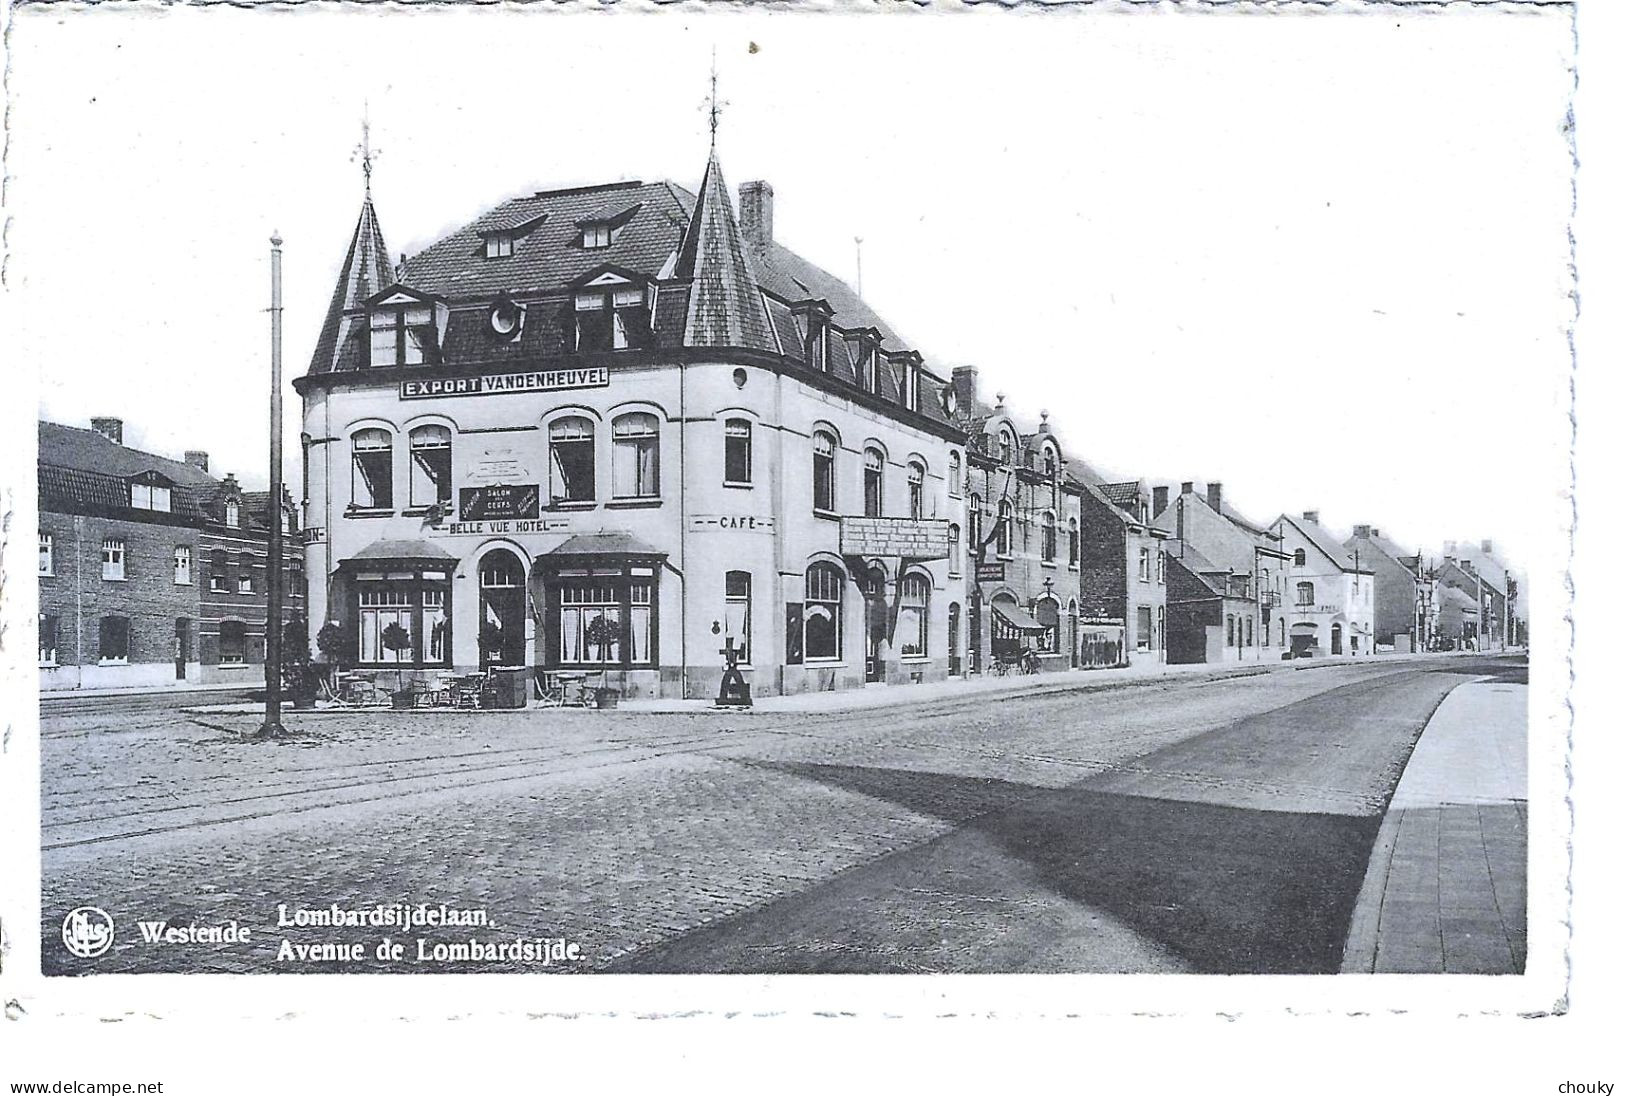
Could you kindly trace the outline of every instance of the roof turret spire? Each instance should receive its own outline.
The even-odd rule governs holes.
[[[687,346],[733,347],[773,351],[777,349],[759,287],[759,280],[742,237],[714,146],[673,273],[678,277],[692,279],[684,340]]]
[[[389,256],[369,191],[366,196],[323,324],[309,372],[318,373],[357,368],[365,364],[365,315],[362,307],[365,300],[397,281],[389,261]]]

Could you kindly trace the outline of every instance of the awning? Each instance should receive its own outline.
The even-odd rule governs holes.
[[[1019,631],[1034,633],[1042,633],[1048,630],[1046,626],[1037,621],[1034,617],[1018,606],[1007,607],[999,603],[993,603],[992,607],[995,613],[1007,623]]]
[[[585,556],[632,556],[646,558],[663,557],[667,554],[626,533],[616,532],[599,532],[573,535],[545,554],[552,557]]]
[[[380,540],[368,545],[354,556],[340,562],[341,567],[373,569],[389,564],[445,566],[455,562],[455,557],[433,543],[422,540]]]

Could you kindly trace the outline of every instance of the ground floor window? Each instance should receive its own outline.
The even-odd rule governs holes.
[[[382,581],[360,580],[356,594],[357,648],[359,664],[373,666],[447,666],[451,664],[448,585],[442,580]]]
[[[1158,606],[1156,612],[1156,647],[1160,650],[1165,649],[1166,641],[1166,615],[1164,607]]]
[[[100,621],[99,654],[100,661],[106,663],[127,663],[130,655],[130,628],[128,618],[111,615],[102,617]]]
[[[223,620],[219,626],[219,659],[221,665],[240,665],[246,661],[246,626],[243,621]]]
[[[549,665],[584,666],[653,666],[657,657],[657,576],[654,566],[628,565],[562,571],[546,580],[546,589],[551,623],[548,631]]]
[[[928,654],[929,600],[931,584],[929,578],[919,574],[911,574],[904,577],[900,594],[900,602],[895,630],[895,644],[902,657],[923,657]]]
[[[730,639],[740,664],[750,663],[751,576],[748,571],[728,571],[725,580],[724,649]]]
[[[1147,652],[1153,649],[1152,618],[1152,609],[1148,606],[1139,606],[1136,611],[1136,624],[1135,649],[1139,652]]]
[[[842,649],[842,597],[845,581],[845,574],[833,564],[821,561],[809,567],[806,573],[806,595],[803,612],[804,632],[803,654],[806,659],[835,659],[840,657]]]
[[[57,665],[58,616],[39,613],[38,620],[39,644],[39,666],[53,666]]]
[[[1040,651],[1044,653],[1060,653],[1059,605],[1054,599],[1045,598],[1037,602],[1035,609],[1035,617],[1044,630],[1038,637]]]

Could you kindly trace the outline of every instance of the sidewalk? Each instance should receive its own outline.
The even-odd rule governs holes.
[[[1131,667],[1069,670],[1035,675],[979,676],[908,685],[875,685],[857,689],[760,697],[750,709],[718,708],[708,699],[657,699],[622,701],[619,710],[646,713],[692,713],[709,711],[772,714],[792,712],[832,712],[862,710],[944,701],[1014,695],[1040,695],[1051,692],[1076,692],[1154,682],[1160,679],[1216,679],[1276,672],[1292,672],[1342,666],[1406,663],[1462,657],[1480,657],[1471,652],[1455,652],[1337,658],[1182,664],[1149,663]]]
[[[1421,735],[1381,824],[1352,920],[1342,968],[1344,973],[1521,973],[1526,959],[1527,802],[1527,686],[1488,680],[1462,685],[1447,696]]]
[[[42,691],[38,695],[42,704],[88,698],[162,696],[181,694],[221,692],[241,692],[264,689],[264,680],[260,679],[236,683],[184,684],[153,686],[148,685],[136,686],[93,688],[84,689],[80,688]]]

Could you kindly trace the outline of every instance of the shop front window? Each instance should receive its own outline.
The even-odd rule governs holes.
[[[731,641],[740,664],[750,663],[751,575],[747,571],[728,571],[725,577],[724,648]]]
[[[654,585],[652,568],[631,568],[631,574],[607,574],[600,576],[562,576],[550,584],[550,601],[555,622],[551,643],[553,664],[592,666],[645,666],[653,664],[655,657]]]
[[[846,577],[833,563],[821,562],[808,567],[805,583],[806,592],[804,614],[804,655],[808,660],[819,659],[833,660],[840,657],[842,649],[842,596]]]
[[[895,635],[895,641],[901,657],[925,657],[928,653],[930,580],[921,574],[914,573],[905,576],[902,583]]]
[[[405,581],[362,581],[357,592],[358,656],[362,665],[399,667],[416,666],[449,666],[451,662],[449,592],[447,580],[442,577]],[[391,626],[398,626],[399,632],[391,631]]]
[[[1035,607],[1035,617],[1044,630],[1038,637],[1039,648],[1042,653],[1059,653],[1060,647],[1059,604],[1052,598],[1043,598],[1038,601]]]

